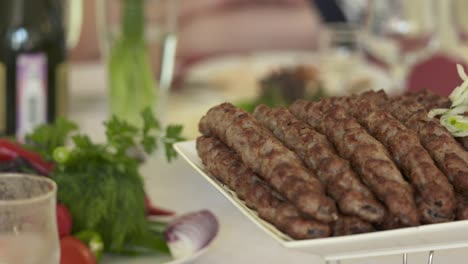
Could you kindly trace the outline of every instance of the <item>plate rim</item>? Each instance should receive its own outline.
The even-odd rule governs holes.
[[[441,231],[446,229],[463,227],[468,229],[468,220],[464,220],[411,227],[360,234],[335,237],[331,237],[301,240],[294,240],[288,237],[269,223],[258,217],[255,211],[247,207],[243,201],[238,198],[232,190],[218,180],[196,164],[197,161],[191,159],[184,149],[187,147],[194,148],[196,154],[196,140],[189,140],[181,142],[175,143],[174,148],[193,169],[204,178],[251,221],[276,241],[286,248],[301,250],[303,251],[315,246],[332,246],[338,242],[343,244],[348,243],[353,243],[366,242],[366,240],[378,238],[382,239],[401,236],[417,235],[422,232]],[[341,255],[339,253],[334,255],[319,255],[327,260],[339,260],[364,257],[387,255],[401,253],[406,253],[457,248],[464,247],[468,247],[468,236],[464,242],[444,243],[426,243],[421,245],[405,247],[404,245],[392,248],[386,248],[379,252],[374,251],[364,252],[346,252]],[[197,154],[198,162],[202,165],[201,161]]]

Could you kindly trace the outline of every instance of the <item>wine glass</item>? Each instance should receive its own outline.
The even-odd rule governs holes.
[[[357,26],[349,23],[328,23],[322,27],[319,50],[320,50],[320,65],[322,78],[327,88],[327,94],[330,96],[341,96],[359,92],[356,88],[354,84],[363,75],[359,73],[364,66],[365,62],[363,58],[357,32]],[[360,88],[366,89],[361,84]]]
[[[57,186],[53,181],[45,177],[30,175],[11,173],[6,174],[0,174],[0,263],[4,264],[59,264],[60,250],[56,219],[56,194]]]
[[[363,47],[366,54],[372,59],[389,70],[395,82],[395,88],[400,89],[405,88],[405,81],[408,70],[416,63],[430,56],[437,47],[437,42],[435,37],[437,29],[437,24],[434,5],[433,1],[421,0],[369,0],[368,5],[368,9],[362,36]]]

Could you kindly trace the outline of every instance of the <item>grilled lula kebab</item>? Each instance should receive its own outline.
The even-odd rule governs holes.
[[[291,149],[295,151],[308,167],[313,170],[326,188],[328,194],[335,199],[340,209],[344,214],[357,216],[367,221],[374,223],[381,223],[385,214],[385,208],[377,201],[372,193],[360,180],[353,170],[348,162],[337,155],[333,147],[326,137],[295,117],[285,108],[270,108],[265,105],[258,105],[253,114],[264,126],[271,130],[273,134]]]
[[[293,203],[299,211],[319,221],[327,223],[334,222],[339,218],[334,201],[326,195],[321,183],[312,172],[305,168],[302,162],[295,153],[288,149],[280,142],[265,128],[260,125],[253,116],[229,103],[224,103],[210,109],[200,122],[199,129],[202,134],[216,136],[232,149],[238,153],[243,163],[266,181],[277,191]]]
[[[390,99],[386,104],[378,105],[383,109],[389,112],[407,127],[416,132],[421,143],[431,156],[437,165],[448,178],[457,192],[468,195],[468,154],[447,129],[440,124],[439,120],[428,117],[428,111],[419,103],[412,98],[408,98],[401,100],[394,100]]]
[[[222,182],[235,191],[240,199],[244,200],[247,206],[257,211],[259,216],[274,225],[280,230],[295,239],[305,239],[325,237],[329,236],[331,232],[329,225],[305,218],[299,212],[289,201],[279,198],[268,185],[264,182],[252,171],[243,164],[236,153],[215,137],[207,136],[202,136],[197,139],[197,150],[200,158],[208,171]]]
[[[451,221],[455,217],[456,203],[455,194],[452,186],[445,175],[439,170],[428,153],[421,144],[416,133],[409,129],[389,113],[379,108],[367,94],[353,97],[345,102],[337,98],[330,98],[322,100],[316,104],[324,111],[337,106],[341,106],[354,116],[359,123],[366,128],[369,133],[386,147],[394,161],[415,189],[417,194],[416,201],[421,214],[421,219],[423,223],[434,223]]]
[[[343,108],[338,106],[323,112],[318,104],[302,100],[298,100],[288,108],[297,117],[323,133],[334,145],[341,157],[350,160],[352,165],[363,181],[387,207],[389,212],[388,217],[393,218],[403,226],[414,226],[419,225],[419,213],[413,197],[413,189],[409,183],[405,181],[399,170],[391,159],[385,147],[378,141],[367,133],[367,131]]]

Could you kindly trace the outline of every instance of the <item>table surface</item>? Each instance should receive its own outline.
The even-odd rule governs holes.
[[[176,210],[179,213],[208,209],[216,215],[220,222],[220,232],[217,238],[207,252],[191,263],[217,263],[312,263],[323,264],[323,260],[316,256],[305,253],[283,248],[259,229],[245,217],[187,164],[181,158],[168,165],[162,158],[153,157],[142,169],[148,193],[153,201],[158,205]],[[97,62],[90,64],[75,64],[71,66],[70,117],[79,123],[83,131],[92,135],[95,140],[101,141],[104,137],[101,123],[106,118],[107,112],[105,67]],[[189,120],[201,115],[210,105],[227,98],[213,97],[212,93],[203,95],[204,88],[197,90],[187,90],[171,94],[168,99],[166,115],[169,122],[177,122],[185,124],[192,130],[194,129],[193,120]],[[468,258],[468,249],[455,249],[435,252],[434,263],[466,263]],[[340,263],[355,263],[363,264],[380,263],[385,264],[402,263],[402,255],[363,259],[347,260]],[[408,263],[427,263],[427,253],[417,253],[409,255]],[[155,263],[148,259],[136,258],[119,262],[133,264]],[[195,135],[195,131],[190,131],[189,136]],[[114,263],[106,259],[105,263]],[[192,110],[196,104],[197,108]]]

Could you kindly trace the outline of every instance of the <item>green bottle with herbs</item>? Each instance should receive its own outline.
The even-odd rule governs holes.
[[[154,111],[156,106],[157,94],[157,89],[150,61],[149,49],[146,43],[144,31],[145,24],[144,13],[144,0],[122,0],[122,13],[120,34],[111,44],[109,61],[108,61],[110,112],[115,115],[135,125],[140,125],[140,114],[142,110],[149,107]]]

